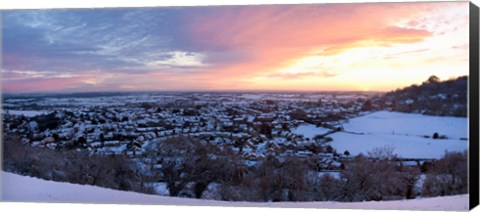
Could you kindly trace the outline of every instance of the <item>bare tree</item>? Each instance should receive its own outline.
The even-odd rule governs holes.
[[[329,201],[336,200],[336,198],[339,194],[339,181],[329,174],[326,174],[320,177],[318,185],[316,189],[317,196],[316,200],[323,201]]]
[[[397,157],[395,153],[394,155],[394,147],[391,145],[384,145],[386,146],[377,147],[368,152],[367,155],[371,158],[377,160],[392,160],[392,159]]]
[[[146,155],[152,163],[159,163],[162,175],[161,179],[166,182],[170,196],[178,196],[181,191],[185,189],[189,183],[193,183],[193,190],[195,197],[200,198],[202,194],[211,182],[215,180],[219,175],[220,168],[219,161],[215,153],[215,149],[213,145],[207,143],[203,145],[201,142],[192,140],[186,137],[173,137],[175,138],[168,139],[148,147]]]
[[[468,168],[467,159],[467,155],[466,151],[462,153],[458,152],[447,152],[441,160],[436,161],[432,164],[432,168],[428,171],[423,187],[422,193],[426,196],[441,196],[448,195],[463,194],[468,192],[468,177],[467,172]]]
[[[295,156],[291,156],[286,158],[279,171],[279,178],[282,188],[287,189],[287,201],[301,201],[306,199],[306,195],[305,192],[308,186],[307,181],[307,175],[308,167],[306,163],[299,158]]]
[[[400,175],[396,172],[394,164],[387,160],[379,160],[375,161],[363,156],[357,156],[354,161],[347,164],[345,170],[342,170],[341,175],[340,200],[349,201],[381,200],[385,199],[389,199],[397,195],[403,191],[403,186],[400,182]]]
[[[273,156],[268,156],[258,169],[257,171],[258,183],[258,191],[265,202],[266,201],[302,201],[306,199],[306,191],[308,186],[307,179],[307,175],[308,167],[306,162],[299,159],[298,157],[292,155],[285,158],[284,162],[281,162]]]
[[[256,171],[258,182],[257,180],[258,185],[256,189],[263,201],[280,201],[281,199],[282,188],[280,183],[278,179],[277,171],[281,164],[275,157],[271,156],[267,156],[267,157],[261,164]]]
[[[88,184],[122,190],[131,190],[141,192],[148,192],[141,179],[141,175],[135,165],[132,161],[122,156],[103,157],[94,155],[90,155],[87,151],[63,151],[53,150],[46,148],[37,148],[22,144],[17,136],[8,136],[3,137],[5,138],[4,147],[4,170],[24,175],[32,176],[49,180],[60,181],[81,184]]]

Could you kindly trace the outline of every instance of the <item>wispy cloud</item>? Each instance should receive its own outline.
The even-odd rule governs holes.
[[[164,53],[161,57],[161,59],[151,61],[146,63],[145,65],[151,67],[186,67],[184,68],[193,67],[204,67],[208,64],[205,64],[204,61],[206,56],[204,54],[192,52],[186,52],[174,51],[176,52],[172,52]]]
[[[7,11],[3,12],[2,38],[3,46],[3,87],[11,91],[24,91],[36,86],[39,91],[41,87],[66,91],[88,89],[108,90],[137,89],[227,89],[232,87],[241,88],[264,88],[269,85],[268,80],[276,80],[279,88],[284,81],[314,78],[337,80],[353,69],[333,70],[331,66],[352,68],[348,61],[360,62],[351,56],[338,57],[358,48],[379,47],[398,49],[398,51],[388,51],[379,58],[407,58],[409,54],[415,54],[417,58],[430,58],[453,57],[457,62],[468,49],[456,48],[453,54],[439,51],[438,44],[443,40],[456,41],[448,46],[466,46],[463,38],[468,24],[468,2],[441,3],[331,4],[241,6],[144,8],[126,9],[86,9]],[[298,63],[315,55],[322,64],[330,58],[336,58],[337,62],[329,62],[329,69],[311,69],[319,64],[311,60],[308,65]],[[251,83],[254,77],[270,77],[262,82]],[[408,45],[418,45],[423,51],[414,52]],[[46,83],[62,79],[70,83]],[[322,89],[317,86],[310,89]]]

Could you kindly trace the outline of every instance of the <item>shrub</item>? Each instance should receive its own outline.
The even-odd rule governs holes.
[[[422,194],[425,196],[439,196],[450,195],[463,194],[468,192],[468,176],[467,155],[466,151],[462,153],[458,152],[447,152],[440,160],[433,162],[427,174],[423,187]]]

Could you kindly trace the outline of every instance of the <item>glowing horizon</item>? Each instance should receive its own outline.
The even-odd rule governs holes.
[[[261,90],[274,91],[388,91],[422,82],[432,75],[438,76],[441,80],[468,75],[469,57],[468,2],[430,2],[420,3],[305,4],[301,5],[239,6],[90,9],[4,11],[2,30],[2,91],[10,93],[33,92],[153,91],[230,91],[234,90],[253,91]]]

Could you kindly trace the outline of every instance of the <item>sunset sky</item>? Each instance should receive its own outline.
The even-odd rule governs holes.
[[[443,80],[468,74],[468,2],[434,2],[428,3],[326,4],[247,6],[178,7],[97,9],[28,10],[2,12],[2,92],[64,92],[109,91],[175,90],[297,90],[320,91],[342,90],[355,91],[387,91],[424,81],[433,74]]]

